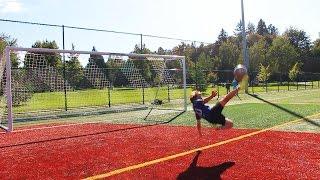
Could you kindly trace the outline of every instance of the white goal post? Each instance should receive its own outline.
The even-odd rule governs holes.
[[[66,112],[76,114],[81,110],[81,114],[86,114],[90,111],[108,112],[113,112],[112,106],[116,113],[120,110],[128,111],[134,108],[139,110],[140,105],[149,109],[142,119],[146,119],[154,109],[170,109],[170,112],[179,106],[181,111],[187,111],[186,61],[184,56],[148,54],[122,53],[87,51],[64,50],[56,49],[11,47],[7,46],[1,58],[0,71],[1,82],[0,123],[0,127],[8,132],[12,132],[15,120],[20,118],[24,121],[31,119],[56,117]],[[13,67],[11,62],[15,58],[21,63]],[[155,117],[163,112],[158,111],[152,115]],[[107,99],[101,104],[100,99]],[[100,96],[101,93],[101,98],[95,96]],[[71,74],[74,72],[78,74]]]

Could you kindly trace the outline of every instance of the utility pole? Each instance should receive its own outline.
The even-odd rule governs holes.
[[[241,0],[241,4],[242,20],[242,39],[243,55],[244,61],[243,61],[246,68],[247,68],[248,73],[249,75],[249,60],[247,46],[245,25],[244,10],[243,0]],[[248,93],[248,82],[246,82],[245,85],[245,92]]]
[[[247,50],[246,32],[245,27],[244,11],[244,9],[243,0],[241,0],[241,4],[242,18],[242,37],[243,41],[242,39],[243,43],[242,41],[243,50],[244,64],[248,70],[249,66],[249,60]]]

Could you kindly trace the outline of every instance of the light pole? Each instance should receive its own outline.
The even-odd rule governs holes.
[[[247,48],[246,34],[245,27],[244,10],[243,0],[241,0],[241,4],[242,20],[242,40],[243,52],[244,64],[247,69],[248,73],[249,71],[249,60]],[[246,83],[245,81],[245,92],[248,93],[248,80],[250,79],[247,79]]]
[[[249,59],[247,49],[247,43],[246,39],[245,24],[244,13],[244,9],[243,0],[241,0],[241,4],[242,18],[242,39],[243,39],[242,41],[243,51],[244,64],[248,70],[249,67]]]

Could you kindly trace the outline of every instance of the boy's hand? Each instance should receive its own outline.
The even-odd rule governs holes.
[[[236,87],[236,88],[239,92],[240,88],[240,84],[239,83]]]
[[[237,81],[234,79],[232,83],[232,85],[233,89],[237,89],[238,84],[239,85],[238,81]]]
[[[211,90],[213,91],[211,92],[213,97],[215,97],[217,95],[217,91],[214,89],[215,90]]]

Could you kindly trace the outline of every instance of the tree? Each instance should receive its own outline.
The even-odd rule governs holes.
[[[115,56],[114,58],[109,58],[107,62],[106,61],[107,70],[108,68],[107,75],[108,78],[112,84],[113,85],[119,85],[115,83],[117,76],[121,73],[120,69],[121,67],[121,63],[117,63],[116,58],[115,60]]]
[[[206,79],[206,83],[212,82],[212,81],[208,75],[208,72],[210,75],[210,73],[214,68],[214,64],[212,60],[209,55],[208,55],[204,52],[203,52],[199,55],[198,62],[198,68],[199,68],[206,73],[205,74],[204,76],[207,77]],[[210,79],[207,79],[208,77]]]
[[[258,72],[257,78],[260,82],[264,82],[266,83],[269,79],[271,75],[271,72],[269,64],[268,66],[263,66],[265,65],[260,64],[259,69],[259,74]]]
[[[199,56],[197,60],[194,64],[193,68],[191,70],[192,78],[196,84],[197,86],[196,88],[201,91],[205,91],[208,85],[209,80],[207,74],[213,69],[213,65],[212,61],[208,55],[204,52],[202,52]]]
[[[237,24],[235,29],[234,32],[235,37],[236,36],[240,36],[241,38],[242,34],[242,26],[243,24],[241,19]]]
[[[258,23],[256,31],[257,31],[257,34],[264,36],[268,34],[268,31],[265,21],[264,22],[261,18]]]
[[[265,40],[263,38],[259,40],[259,41],[249,48],[250,64],[250,68],[248,68],[252,71],[258,71],[260,67],[259,66],[260,64],[265,65],[266,65],[266,60],[267,48],[267,44]]]
[[[207,52],[212,58],[218,54],[219,50],[220,47],[222,43],[227,41],[229,37],[227,33],[224,29],[221,29],[221,30],[218,36],[216,41],[212,44],[207,45],[206,47],[208,52]]]
[[[227,39],[231,42],[232,42],[238,46],[239,48],[242,47],[243,38],[242,33],[242,24],[243,26],[241,19],[240,21],[237,25],[234,31],[234,36],[231,36]]]
[[[256,30],[255,25],[253,23],[249,22],[247,28],[247,33],[250,34],[255,34]]]
[[[219,56],[215,56],[212,60],[213,65],[213,69],[216,70],[217,70],[221,69],[222,65],[221,66],[222,62]]]
[[[153,78],[152,80],[153,75],[151,71],[151,66],[150,62],[143,59],[139,60],[132,61],[137,69],[139,69],[140,72],[145,79],[145,80],[149,82],[153,82],[154,84]],[[136,44],[134,48],[133,54],[134,53],[141,54],[150,54],[151,52],[151,50],[147,48],[146,48],[145,44],[143,44],[142,49]]]
[[[287,38],[283,37],[277,37],[273,42],[267,53],[267,56],[268,62],[271,66],[273,70],[274,71],[282,73],[287,72],[288,72],[291,66],[298,61],[298,54],[295,49],[290,43],[290,42]]]
[[[51,41],[48,41],[47,39],[44,41],[36,41],[32,46],[32,48],[40,48],[55,49],[59,49],[58,45],[56,44],[55,40]]]
[[[46,61],[49,66],[58,68],[59,70],[62,66],[62,64],[61,55],[58,53],[38,53],[36,54],[40,54],[44,55]],[[47,40],[43,41],[36,41],[32,46],[32,48],[40,48],[55,49],[59,49],[59,48],[55,41],[50,41]]]
[[[90,58],[89,61],[94,62],[97,67],[103,69],[103,72],[107,73],[106,72],[106,64],[102,55],[100,55],[90,54]],[[96,48],[95,49],[95,45],[94,47],[93,45],[92,52],[98,52]]]
[[[213,65],[212,61],[208,55],[206,53],[202,52],[199,56],[198,61],[198,67],[202,69],[202,70],[211,71],[213,69]]]
[[[300,72],[300,65],[297,61],[297,63],[295,63],[293,67],[291,69],[288,74],[291,81],[293,81],[297,80],[297,78]]]
[[[221,69],[233,69],[237,63],[239,59],[240,50],[236,44],[230,41],[229,41],[222,43],[222,44],[220,48],[219,47],[219,52],[218,56],[221,61]]]
[[[318,40],[314,41],[311,51],[313,56],[316,57],[320,58],[320,39],[316,39]]]
[[[133,53],[142,54],[151,54],[151,50],[145,47],[147,46],[145,44],[143,44],[142,47],[142,50],[141,47],[140,47],[136,44],[134,48],[134,49]]]
[[[215,70],[231,70],[234,68],[236,64],[240,62],[240,49],[235,42],[237,42],[229,39],[220,46],[218,55],[216,57],[212,58],[212,64]],[[230,78],[228,77],[230,76],[226,73],[219,73],[218,76],[219,76],[218,79],[223,80]]]
[[[222,29],[219,34],[218,36],[218,40],[217,40],[221,46],[221,43],[225,42],[226,40],[227,42],[228,36],[228,35],[226,31],[222,28]]]
[[[218,74],[214,72],[210,72],[209,74],[207,74],[206,78],[207,76],[206,81],[209,83],[214,83],[218,81]]]
[[[269,35],[277,36],[279,34],[278,30],[274,25],[270,24],[267,29]]]
[[[205,91],[207,88],[207,80],[205,76],[205,72],[201,70],[201,69],[197,67],[196,69],[195,67],[191,69],[191,76],[194,81],[196,85],[196,89],[200,91]]]
[[[291,44],[295,47],[297,52],[298,52],[300,57],[307,55],[310,51],[311,45],[311,41],[309,37],[306,33],[305,31],[297,29],[298,28],[289,27],[291,28],[287,29],[284,33],[284,36],[288,38]]]
[[[249,48],[254,45],[254,44],[260,42],[258,41],[265,38],[265,37],[255,33],[253,34],[249,34],[247,38],[248,43],[247,43]]]
[[[159,47],[157,51],[157,54],[161,55],[165,55],[166,54],[165,50],[161,47]]]
[[[6,46],[17,46],[17,39],[13,38],[12,38],[8,35],[4,34],[0,34],[0,57],[2,57],[2,53],[3,53]],[[11,61],[11,65],[13,68],[17,68],[19,66],[20,62],[18,55],[16,53],[12,53],[11,51],[10,57]]]
[[[78,88],[80,87],[82,82],[81,82],[84,78],[84,76],[83,67],[82,67],[77,54],[74,54],[69,56],[69,61],[66,61],[66,74],[67,74],[66,78],[67,80],[73,87]],[[75,50],[75,47],[73,43],[72,46],[72,50]]]

